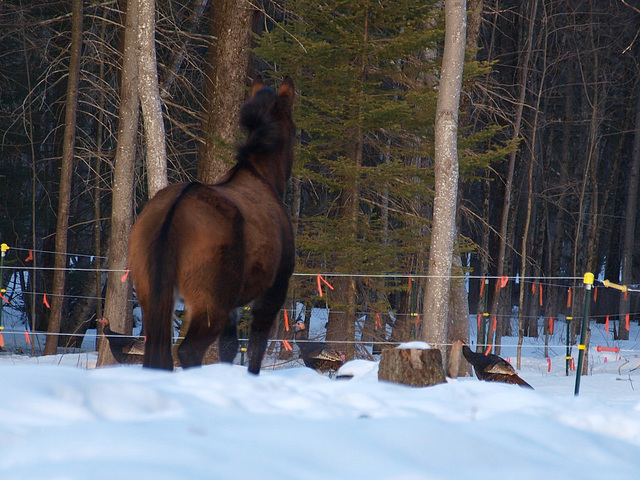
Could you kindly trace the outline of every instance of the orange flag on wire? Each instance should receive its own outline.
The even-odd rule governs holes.
[[[539,284],[539,305],[542,306],[543,306],[543,299],[542,284]]]
[[[321,276],[323,275],[318,274],[317,277],[317,285],[320,298],[321,297],[323,297],[322,284],[322,282],[328,286],[331,290],[334,290],[334,287]]]

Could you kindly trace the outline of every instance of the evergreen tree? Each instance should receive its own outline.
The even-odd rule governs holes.
[[[287,2],[287,9],[295,15],[262,37],[257,53],[275,66],[274,72],[283,71],[295,75],[300,98],[296,113],[297,122],[302,134],[302,144],[298,153],[297,172],[304,180],[302,213],[298,234],[298,243],[307,268],[352,273],[377,273],[404,270],[398,262],[402,248],[414,250],[415,244],[404,241],[406,225],[414,226],[415,221],[407,221],[407,217],[415,214],[415,207],[426,203],[431,194],[432,173],[427,169],[432,143],[433,110],[436,96],[431,79],[437,64],[435,55],[426,55],[435,50],[442,34],[437,16],[428,3],[398,2],[339,1],[321,5],[305,0]]]
[[[272,65],[272,76],[284,72],[295,76],[300,100],[296,108],[296,120],[301,133],[301,144],[297,157],[297,173],[301,179],[301,197],[297,236],[299,252],[298,271],[374,274],[404,272],[425,273],[424,260],[428,245],[430,211],[433,189],[432,157],[438,70],[440,65],[439,48],[443,38],[441,13],[437,2],[393,1],[337,1],[319,5],[308,0],[293,0],[286,3],[289,18],[262,35],[256,53]],[[331,308],[339,313],[335,321],[329,320],[328,339],[354,339],[353,319],[359,316],[356,306],[378,312],[400,307],[399,302],[392,306],[388,296],[394,290],[407,291],[407,282],[364,282],[345,277],[335,279]],[[464,141],[466,168],[461,166],[461,175],[469,176],[505,152],[498,148],[482,155],[470,154],[477,143],[493,136],[493,130]],[[470,62],[469,74],[473,76],[486,71],[486,67]]]

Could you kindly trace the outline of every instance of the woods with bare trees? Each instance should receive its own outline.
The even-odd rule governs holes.
[[[293,76],[299,95],[295,109],[300,135],[293,178],[287,196],[297,236],[297,275],[292,283],[288,308],[303,317],[313,306],[328,309],[327,338],[331,341],[399,341],[424,337],[422,322],[437,303],[484,316],[476,343],[499,348],[503,335],[535,336],[552,334],[552,321],[579,315],[584,271],[626,285],[640,282],[637,203],[640,156],[640,11],[622,0],[591,2],[586,0],[468,1],[467,39],[457,137],[456,217],[451,276],[469,275],[447,300],[428,285],[430,247],[440,213],[437,207],[439,134],[437,119],[438,93],[444,89],[445,17],[442,2],[399,0],[393,2],[284,0],[262,2],[109,0],[101,1],[4,1],[0,7],[0,183],[0,240],[11,246],[2,285],[13,283],[8,300],[23,312],[29,330],[49,332],[46,351],[73,344],[103,310],[115,330],[130,331],[133,322],[126,254],[128,232],[137,212],[163,184],[186,180],[215,181],[232,162],[238,137],[237,114],[252,78],[261,72],[269,83],[286,74]],[[625,322],[639,320],[637,298],[603,289],[593,307],[595,321],[610,315],[618,338],[626,338]],[[366,354],[358,345],[348,348],[348,357]],[[449,343],[454,330],[437,342]],[[508,319],[518,317],[517,331]]]

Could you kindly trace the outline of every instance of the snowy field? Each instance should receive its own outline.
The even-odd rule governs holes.
[[[356,376],[350,380],[333,380],[306,368],[264,369],[259,377],[250,376],[242,366],[216,365],[173,373],[144,370],[136,365],[94,369],[96,357],[92,352],[33,358],[9,353],[0,354],[0,479],[82,480],[119,479],[188,480],[237,479],[353,480],[568,479],[640,479],[640,367],[639,328],[632,324],[631,341],[614,343],[622,349],[619,354],[595,351],[597,345],[607,345],[604,332],[593,332],[590,375],[582,377],[579,397],[574,396],[575,373],[565,377],[564,346],[551,348],[551,370],[538,345],[526,342],[521,375],[535,390],[462,378],[435,387],[416,388],[377,381],[377,363],[359,360],[342,367]],[[501,355],[515,363],[515,349],[506,347]],[[505,343],[516,344],[515,338],[505,338]]]

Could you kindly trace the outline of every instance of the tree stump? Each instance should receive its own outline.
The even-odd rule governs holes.
[[[398,348],[383,350],[379,367],[378,378],[381,380],[414,386],[425,386],[446,383],[441,353],[438,349],[423,349]]]

